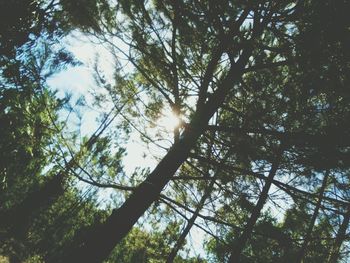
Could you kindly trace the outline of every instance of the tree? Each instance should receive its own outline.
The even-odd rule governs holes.
[[[335,125],[332,112],[325,119],[321,107],[334,99],[331,94],[322,101],[322,97],[329,93],[322,88],[316,91],[304,80],[311,77],[308,70],[305,74],[300,74],[305,65],[314,65],[315,61],[305,61],[300,56],[309,44],[307,36],[309,19],[304,17],[303,8],[308,8],[318,15],[320,10],[311,2],[284,3],[264,2],[253,4],[228,3],[214,4],[210,2],[197,3],[173,2],[152,3],[134,2],[120,2],[119,10],[123,15],[123,21],[116,18],[106,25],[98,35],[102,40],[110,44],[116,53],[125,56],[132,64],[136,74],[120,76],[117,80],[130,84],[136,90],[142,90],[149,96],[154,97],[154,101],[146,102],[150,105],[157,102],[158,108],[165,103],[158,100],[160,95],[175,114],[181,113],[188,119],[187,124],[176,130],[174,143],[155,169],[133,192],[121,207],[114,210],[106,222],[92,229],[81,248],[73,248],[64,260],[82,261],[86,259],[98,262],[104,259],[154,201],[179,168],[190,155],[192,149],[201,148],[197,143],[208,127],[208,123],[215,114],[223,114],[229,104],[229,109],[238,110],[235,105],[247,90],[252,97],[251,107],[244,111],[240,118],[234,128],[248,133],[252,131],[265,132],[265,142],[249,149],[254,152],[254,156],[239,149],[234,152],[236,161],[245,161],[244,168],[249,168],[252,161],[262,163],[261,168],[270,166],[269,176],[241,236],[233,246],[231,261],[238,260],[266,202],[273,181],[279,170],[285,170],[290,158],[294,153],[298,153],[299,160],[295,160],[293,169],[297,169],[299,162],[306,169],[326,168],[315,161],[315,156],[320,156],[324,159],[327,151],[331,150],[344,163],[336,143],[330,147],[319,142],[302,145],[293,134],[299,134],[301,129],[310,132],[310,137],[317,137],[324,133],[327,137],[335,131],[330,127]],[[129,47],[128,51],[121,50],[113,41],[108,40],[114,36]],[[195,105],[188,103],[188,97],[191,91],[196,97]],[[337,168],[340,162],[330,163],[328,168]],[[274,73],[280,74],[275,81],[268,78]],[[279,129],[284,131],[279,137],[273,136]],[[311,121],[311,116],[318,111],[317,118]],[[258,154],[258,146],[267,149]],[[247,139],[242,140],[243,145],[247,143]],[[316,129],[323,131],[315,134]],[[311,28],[316,24],[312,20]],[[341,109],[346,109],[337,103]]]
[[[298,260],[315,261],[329,257],[329,261],[336,261],[348,226],[348,184],[349,128],[344,124],[349,115],[348,68],[347,39],[336,37],[348,33],[348,24],[339,22],[349,4],[345,1],[332,2],[306,1],[220,1],[88,1],[59,1],[54,9],[65,16],[55,18],[69,28],[77,28],[108,47],[117,64],[113,82],[106,79],[97,67],[95,72],[97,84],[106,90],[96,97],[96,104],[102,107],[113,103],[117,133],[128,135],[131,129],[136,130],[149,147],[154,145],[166,152],[152,172],[137,171],[129,177],[122,172],[120,162],[124,152],[112,148],[114,140],[112,133],[97,139],[93,146],[82,147],[61,169],[70,173],[63,177],[87,183],[99,188],[114,188],[119,200],[106,218],[91,221],[69,238],[60,253],[47,252],[46,259],[50,262],[103,262],[112,252],[120,260],[133,260],[114,247],[126,245],[126,236],[148,239],[148,234],[133,227],[141,218],[160,213],[165,206],[173,212],[166,214],[176,221],[184,220],[182,232],[173,230],[178,236],[172,247],[165,246],[162,261],[175,262],[191,229],[195,226],[213,237],[208,247],[217,260],[232,262],[264,262],[290,260],[298,255]],[[171,131],[163,129],[152,130],[160,116],[171,113],[181,120]],[[34,187],[36,196],[52,196],[47,183],[43,188]],[[32,202],[38,209],[46,206],[39,202]],[[160,204],[158,211],[150,210],[153,204]],[[276,210],[284,214],[284,220],[278,219]],[[126,247],[135,258],[140,254]],[[62,181],[52,183],[62,190]],[[153,230],[150,239],[160,234]],[[332,235],[332,229],[338,229],[338,235]],[[307,223],[299,224],[300,218],[305,219]],[[340,225],[337,219],[340,215],[343,219]],[[60,190],[57,198],[65,192]]]

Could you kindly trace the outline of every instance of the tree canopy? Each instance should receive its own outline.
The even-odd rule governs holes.
[[[0,254],[10,262],[178,262],[343,262],[348,257],[350,208],[349,185],[350,151],[350,98],[349,81],[350,71],[348,1],[315,0],[285,1],[167,1],[47,0],[23,1],[1,1],[0,52]],[[83,95],[91,99],[77,98],[72,90],[63,96],[50,85],[50,79],[58,74],[83,65],[63,40],[77,32],[81,38],[89,39],[92,47],[104,47],[111,64],[112,77],[102,67],[104,57],[98,54],[90,71],[95,86]],[[125,165],[144,149],[150,167],[135,163],[136,169],[130,172]],[[93,111],[99,115],[95,122],[81,116]],[[139,146],[138,153],[132,153],[129,146],[135,138]],[[94,132],[84,132],[84,125],[93,126]]]

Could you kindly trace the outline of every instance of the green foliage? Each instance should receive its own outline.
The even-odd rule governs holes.
[[[304,204],[299,207],[295,206],[287,211],[284,219],[281,223],[277,223],[271,214],[264,214],[256,225],[255,230],[249,241],[249,243],[244,251],[242,262],[254,262],[258,263],[269,262],[290,262],[295,260],[299,247],[299,242],[302,242],[311,216],[307,213],[308,209]],[[332,234],[332,228],[327,218],[323,218],[314,226],[313,238],[309,246],[308,252],[305,258],[305,262],[319,262],[324,260],[330,250],[332,243],[330,238]],[[225,242],[211,238],[206,245],[210,257],[213,262],[226,262],[229,258],[231,249],[229,245],[239,232],[224,231]],[[240,222],[231,222],[238,226]]]
[[[58,120],[58,112],[66,101],[56,98],[56,93],[48,88],[46,82],[47,78],[69,66],[74,66],[79,63],[64,49],[55,49],[50,38],[44,37],[22,50],[17,57],[3,57],[0,72],[1,85],[0,90],[0,159],[0,210],[1,220],[0,229],[2,236],[0,251],[14,260],[24,260],[32,256],[32,261],[36,260],[38,247],[36,239],[41,239],[45,238],[41,232],[48,229],[53,216],[59,214],[60,207],[56,204],[53,208],[55,212],[51,214],[49,219],[47,214],[43,216],[43,207],[36,208],[30,200],[35,200],[32,194],[44,187],[57,173],[56,163],[60,161],[59,150],[57,146],[61,141],[58,135],[61,124]],[[61,204],[69,203],[69,198],[59,200]],[[77,199],[79,194],[75,193],[70,202]],[[48,218],[45,223],[37,224],[44,218]],[[29,204],[34,207],[23,207],[23,204]],[[62,236],[70,235],[62,232]],[[51,213],[49,208],[45,213]],[[15,224],[21,221],[20,226]],[[60,240],[65,240],[61,235]]]
[[[344,242],[345,234],[335,234],[343,223],[348,228],[345,215],[349,205],[348,185],[350,132],[347,122],[350,116],[348,23],[343,22],[347,17],[348,1],[124,1],[91,0],[23,1],[12,0],[0,4],[0,17],[9,21],[0,24],[1,57],[0,116],[0,215],[14,214],[28,197],[49,185],[53,178],[61,178],[51,189],[61,189],[57,195],[45,194],[50,204],[33,206],[33,211],[24,215],[28,222],[19,227],[9,223],[0,224],[4,243],[1,252],[13,258],[58,262],[68,258],[72,250],[93,253],[97,242],[107,242],[109,251],[117,242],[112,234],[107,238],[107,233],[125,233],[121,227],[136,222],[145,210],[151,217],[160,217],[160,223],[148,222],[152,229],[136,227],[118,244],[106,262],[165,262],[173,249],[182,247],[174,262],[203,262],[184,254],[188,248],[177,243],[187,227],[201,228],[208,236],[206,247],[209,262],[227,262],[241,244],[242,262],[292,262],[306,243],[302,257],[305,262],[323,262],[331,250],[336,250],[333,240],[338,236]],[[116,63],[114,80],[107,80],[96,65],[96,95],[94,104],[102,112],[112,104],[115,117],[105,116],[101,131],[113,122],[113,127],[104,134],[99,130],[89,139],[69,130],[69,123],[59,123],[58,111],[63,107],[82,121],[80,108],[84,108],[86,102],[78,99],[75,105],[65,104],[69,99],[59,100],[45,81],[60,70],[81,64],[67,50],[52,46],[54,37],[76,29],[108,46]],[[161,164],[154,172],[142,167],[129,174],[123,171],[123,158],[127,155],[125,142],[129,135],[137,134],[150,150],[150,154]],[[158,129],[158,120],[166,109],[181,116],[182,123],[171,132]],[[121,209],[112,210],[98,204],[106,188],[110,188],[112,202]],[[324,192],[319,196],[319,177],[326,172],[332,177]],[[8,18],[10,10],[16,10],[15,15]],[[244,233],[248,238],[239,244]],[[156,202],[154,209],[150,210],[152,202]]]
[[[105,22],[108,24],[111,17],[110,17],[113,12],[110,8],[108,1],[104,0],[97,0],[99,1],[91,0],[80,0],[76,1],[70,0],[60,0],[61,10],[57,14],[57,19],[63,21],[63,23],[66,27],[74,29],[77,28],[84,30],[92,29],[99,32],[99,25],[102,21],[100,20],[107,20],[103,22]]]
[[[38,37],[42,34],[46,34],[51,36],[56,35],[61,35],[62,33],[59,26],[58,27],[59,22],[53,19],[55,11],[54,4],[55,1],[37,0],[11,0],[7,1],[1,1],[0,6],[0,64],[2,67],[4,58],[15,58],[19,48],[21,48],[24,44],[33,45]]]
[[[171,246],[176,239],[179,230],[176,225],[169,225],[164,232],[161,232],[154,230],[150,232],[142,230],[138,228],[134,228],[128,235],[114,250],[106,262],[116,262],[135,263],[139,262],[150,263],[158,263],[165,262],[167,257],[170,252]],[[174,262],[177,263],[181,263],[204,262],[199,259],[191,258],[192,257],[184,258],[180,257],[182,256],[177,256]]]

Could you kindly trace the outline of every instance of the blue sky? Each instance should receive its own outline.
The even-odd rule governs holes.
[[[66,93],[71,93],[73,100],[83,96],[90,107],[93,103],[93,96],[89,93],[96,85],[93,76],[93,66],[97,59],[99,68],[103,70],[104,74],[112,84],[114,64],[108,51],[103,45],[94,43],[92,40],[80,33],[76,32],[62,40],[61,44],[67,48],[83,64],[79,66],[69,68],[51,77],[48,81],[49,86],[53,89],[58,91],[57,95],[62,97]],[[141,142],[139,135],[136,131],[131,133],[130,138],[126,145],[127,154],[123,161],[125,174],[129,175],[133,173],[137,167],[153,169],[157,163],[150,153],[160,157],[165,153],[155,146],[151,146],[147,149],[144,143]],[[101,112],[101,109],[91,107],[84,110],[82,115],[81,132],[83,136],[89,136],[95,131],[98,125],[97,118]],[[195,227],[191,231],[188,237],[188,248],[192,249],[190,253],[193,257],[198,254],[204,255],[203,244],[204,235],[202,231]],[[163,117],[156,123],[165,126],[177,121],[172,117]],[[114,190],[103,189],[101,193],[101,199],[108,201]],[[104,112],[108,112],[111,106],[107,104]],[[74,120],[71,123],[71,129],[75,129]]]
[[[93,97],[90,92],[96,85],[93,76],[93,67],[97,57],[99,68],[103,70],[104,75],[109,79],[113,79],[113,60],[111,59],[107,49],[102,45],[93,43],[89,38],[77,32],[64,38],[61,44],[68,48],[83,65],[69,68],[51,77],[48,81],[49,86],[53,89],[58,91],[57,95],[62,98],[65,93],[71,93],[73,100],[83,96],[90,108],[83,110],[81,130],[83,136],[89,136],[95,131],[98,125],[97,118],[102,111],[108,112],[111,105],[106,105],[105,109],[92,108],[93,101]],[[151,168],[155,166],[155,160],[144,158],[147,149],[142,144],[137,133],[132,133],[129,141],[126,146],[127,148],[127,155],[124,160],[125,170],[127,174],[132,173],[137,166],[144,168],[149,167]]]

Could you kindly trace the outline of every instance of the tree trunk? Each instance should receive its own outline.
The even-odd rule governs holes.
[[[212,190],[213,186],[215,182],[215,179],[212,179],[212,180],[207,188],[200,201],[194,213],[190,219],[189,219],[187,224],[185,228],[182,232],[176,243],[172,249],[171,252],[168,257],[166,262],[169,263],[173,263],[178,252],[182,247],[184,243],[186,237],[193,226],[197,218],[200,211],[203,207],[205,202],[209,196]]]
[[[228,73],[219,84],[217,89],[203,107],[198,108],[191,122],[180,137],[177,143],[173,145],[165,156],[145,181],[138,186],[133,193],[124,203],[120,208],[114,210],[105,223],[94,228],[89,232],[81,247],[69,249],[62,257],[50,262],[82,262],[99,263],[106,259],[113,249],[127,234],[137,221],[158,197],[162,190],[177,170],[188,157],[191,149],[195,146],[197,140],[205,130],[209,120],[222,104],[230,88],[239,81],[243,72],[245,66],[251,54],[252,48],[248,47],[242,54],[240,58],[236,63],[232,65]]]
[[[230,157],[231,151],[230,149],[225,155],[219,165],[215,172],[215,174],[211,178],[205,175],[203,176],[207,178],[207,180],[211,180],[209,184],[205,189],[204,193],[198,205],[191,218],[189,219],[187,224],[173,248],[167,259],[166,263],[172,263],[174,260],[178,252],[181,248],[182,247],[186,237],[193,226],[199,214],[205,203],[205,202],[209,197],[213,189],[214,183],[215,185],[215,180],[217,176],[222,169],[222,168],[221,164],[225,163],[228,157]],[[207,175],[209,174],[209,166],[208,168]],[[209,152],[208,155],[210,154]]]
[[[281,145],[278,151],[277,156],[275,160],[272,164],[270,171],[263,188],[258,201],[245,227],[241,236],[236,239],[233,245],[231,255],[229,259],[229,263],[241,262],[241,255],[247,241],[248,240],[259,217],[262,209],[268,197],[268,193],[279,166],[285,147]]]
[[[346,215],[345,213],[344,218],[340,227],[337,234],[332,248],[331,253],[328,259],[328,263],[337,263],[338,259],[339,259],[341,246],[346,237],[346,232],[349,225],[350,217],[350,204],[347,208]]]
[[[303,262],[303,259],[306,253],[307,247],[310,241],[311,236],[313,228],[317,218],[323,199],[324,192],[327,186],[327,183],[329,175],[329,171],[327,171],[325,176],[324,177],[321,188],[320,189],[318,199],[310,222],[308,228],[304,241],[301,248],[297,254],[296,263],[300,263]]]

